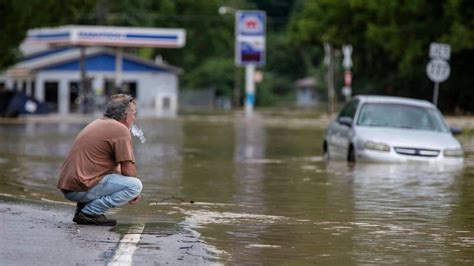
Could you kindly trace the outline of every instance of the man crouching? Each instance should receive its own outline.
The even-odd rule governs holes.
[[[136,103],[130,95],[119,94],[111,97],[103,117],[95,120],[89,124],[78,134],[66,159],[61,167],[59,181],[57,186],[62,192],[67,200],[78,202],[73,221],[78,224],[112,226],[116,224],[116,220],[107,218],[104,214],[108,209],[123,205],[127,203],[133,204],[138,203],[141,197],[142,183],[136,176],[135,159],[133,151],[130,129],[135,121]]]

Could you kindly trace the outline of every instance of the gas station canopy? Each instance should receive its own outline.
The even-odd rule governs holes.
[[[33,50],[35,46],[76,46],[80,47],[80,74],[81,80],[79,93],[81,94],[81,110],[87,114],[92,110],[94,98],[94,93],[87,81],[86,66],[86,47],[91,46],[100,46],[115,47],[115,88],[121,88],[122,84],[123,52],[121,47],[144,47],[167,48],[182,48],[185,44],[185,29],[124,27],[104,26],[95,26],[67,25],[53,28],[46,28],[32,29],[28,31],[24,44],[25,49],[29,46]]]
[[[152,47],[175,48],[182,48],[185,44],[185,29],[179,29],[147,28],[127,27],[97,26],[85,26],[70,25],[52,28],[42,28],[29,30],[27,34],[26,43],[35,44],[65,45],[69,46],[73,45],[82,46],[101,46],[124,47]]]

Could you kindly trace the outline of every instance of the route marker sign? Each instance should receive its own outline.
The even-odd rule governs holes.
[[[450,67],[448,62],[444,60],[438,59],[434,59],[430,60],[426,67],[426,72],[429,78],[434,82],[439,83],[443,82],[447,80],[450,74]]]
[[[431,59],[428,63],[426,67],[426,71],[428,78],[436,84],[434,84],[433,103],[437,105],[439,90],[439,83],[446,81],[449,77],[450,73],[450,67],[448,62],[446,61],[450,59],[451,46],[447,44],[437,43],[430,43],[429,55]]]

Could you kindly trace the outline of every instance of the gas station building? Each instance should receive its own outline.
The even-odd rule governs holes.
[[[84,90],[81,90],[81,84],[85,84],[84,77],[90,86],[90,94],[95,110],[101,109],[109,96],[118,92],[130,94],[135,98],[139,107],[139,116],[173,116],[177,114],[179,79],[180,69],[157,60],[149,60],[121,52],[123,47],[153,47],[178,48],[184,46],[185,30],[175,29],[138,28],[89,26],[63,26],[65,27],[32,30],[28,31],[28,36],[21,48],[24,56],[20,62],[0,74],[0,81],[5,88],[18,90],[35,99],[48,104],[51,113],[57,113],[63,115],[74,113],[79,113]]]

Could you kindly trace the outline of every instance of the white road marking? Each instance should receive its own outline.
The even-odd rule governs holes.
[[[133,255],[137,247],[137,244],[140,240],[141,235],[145,227],[145,224],[139,224],[131,227],[127,233],[123,236],[115,253],[115,254],[110,263],[106,264],[112,266],[121,266],[132,265]]]

